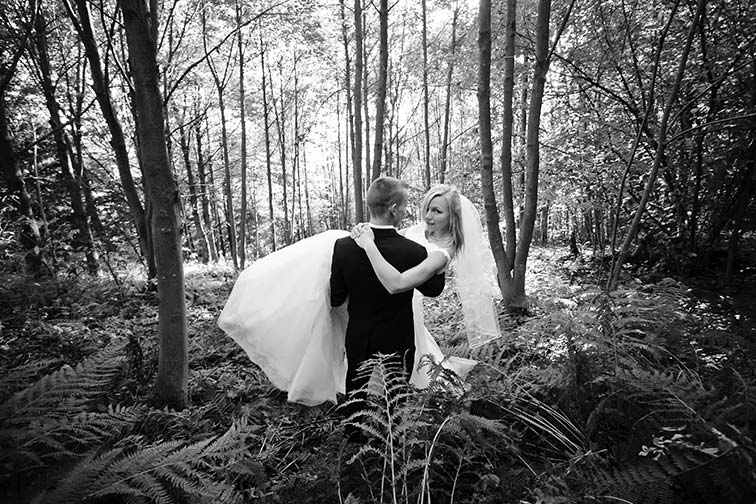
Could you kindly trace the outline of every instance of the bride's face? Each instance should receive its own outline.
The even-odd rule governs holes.
[[[449,232],[450,210],[447,200],[442,196],[436,196],[431,200],[424,218],[427,226],[427,230],[430,234],[439,235],[445,234]]]

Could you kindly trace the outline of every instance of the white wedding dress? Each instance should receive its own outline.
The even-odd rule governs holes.
[[[350,234],[344,231],[327,231],[295,243],[256,261],[240,274],[218,319],[218,325],[244,349],[251,360],[261,368],[276,387],[288,392],[288,400],[308,405],[315,405],[327,401],[336,401],[336,394],[345,392],[346,362],[344,340],[348,318],[345,305],[332,309],[330,305],[330,274],[331,258],[335,241]]]
[[[287,391],[289,401],[312,406],[328,401],[336,402],[338,393],[344,393],[346,375],[345,336],[348,317],[345,304],[337,308],[330,307],[330,274],[332,253],[336,239],[350,235],[345,231],[331,230],[300,241],[256,261],[240,274],[218,319],[218,325],[244,349],[251,360],[261,368],[276,388]],[[415,334],[415,364],[410,381],[419,388],[426,388],[429,382],[428,367],[417,365],[425,354],[463,377],[473,368],[477,361],[458,357],[445,358],[437,343],[423,323],[422,295],[415,291],[413,306]],[[468,337],[473,347],[498,338],[500,334],[490,292],[487,287],[476,288],[474,297],[463,296],[463,292],[470,292],[458,278],[457,285],[465,314],[476,313],[468,325]],[[423,224],[408,229],[406,236],[425,246],[429,251],[439,247],[425,241]],[[483,276],[460,265],[456,275],[466,271],[471,276]],[[469,258],[480,264],[480,257]],[[479,326],[485,327],[487,332],[481,333]],[[475,247],[468,247],[473,254]]]
[[[444,367],[453,371],[463,379],[477,363],[477,361],[460,357],[452,356],[445,357],[434,337],[430,333],[424,323],[424,313],[422,301],[424,296],[418,291],[414,289],[413,300],[413,320],[415,332],[415,351],[414,364],[410,382],[421,390],[429,385],[430,378],[429,374],[430,370],[422,359],[430,357],[434,362],[439,363]],[[441,248],[427,241],[423,225],[417,225],[408,229],[405,234],[406,237],[426,247],[428,253]],[[446,257],[450,258],[450,252],[445,252]],[[449,277],[445,286],[449,287]]]

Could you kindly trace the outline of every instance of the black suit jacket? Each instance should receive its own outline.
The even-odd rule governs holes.
[[[349,319],[346,335],[346,347],[350,376],[354,371],[354,366],[377,352],[406,354],[409,349],[414,356],[414,335],[412,301],[413,291],[392,295],[381,285],[364,251],[348,236],[335,242],[332,263],[330,284],[332,306],[339,306],[349,299],[348,309]],[[375,242],[383,257],[401,272],[417,265],[427,257],[426,248],[402,236],[394,229],[374,229]],[[439,273],[417,288],[425,296],[438,296],[444,288],[445,276]]]

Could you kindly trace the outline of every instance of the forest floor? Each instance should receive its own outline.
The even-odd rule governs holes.
[[[230,462],[203,465],[214,481],[220,480],[242,502],[283,503],[408,501],[471,502],[602,502],[601,496],[643,502],[703,502],[753,502],[756,452],[752,441],[756,418],[756,327],[753,299],[756,294],[756,275],[748,268],[733,287],[719,288],[715,275],[685,283],[640,266],[612,298],[600,293],[601,275],[591,258],[570,258],[565,247],[535,247],[530,256],[527,291],[532,296],[530,313],[515,317],[501,313],[502,340],[471,352],[466,346],[459,302],[451,289],[426,302],[426,324],[446,353],[472,357],[480,362],[464,384],[448,383],[407,401],[423,408],[397,407],[411,419],[399,428],[376,423],[373,439],[360,446],[344,442],[343,420],[334,404],[309,407],[287,403],[286,398],[215,323],[236,277],[230,266],[189,263],[185,266],[190,358],[189,405],[183,412],[158,408],[152,395],[157,363],[157,303],[155,294],[138,275],[121,273],[117,284],[111,279],[69,278],[28,283],[21,275],[9,274],[0,290],[0,384],[1,400],[66,364],[73,366],[117,339],[129,339],[126,363],[108,393],[90,406],[101,412],[111,405],[150,408],[137,423],[91,448],[70,446],[59,457],[35,454],[33,463],[0,455],[0,483],[32,484],[42,471],[46,476],[128,438],[134,451],[169,441],[188,444],[241,429],[244,433],[243,453],[235,452]],[[0,414],[0,429],[5,434],[11,424],[5,414]],[[36,366],[19,385],[18,370]],[[63,472],[60,485],[72,479]],[[182,489],[190,495],[203,491]]]

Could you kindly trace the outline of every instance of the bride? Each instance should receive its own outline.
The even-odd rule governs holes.
[[[349,234],[344,231],[327,231],[296,243],[257,261],[241,273],[219,318],[218,325],[241,346],[277,388],[288,391],[288,401],[311,405],[336,400],[336,393],[344,393],[346,372],[344,337],[347,323],[346,304],[332,309],[330,305],[329,285],[331,254],[336,240]],[[478,346],[501,336],[492,297],[493,289],[491,278],[495,271],[493,258],[482,233],[479,214],[472,203],[451,186],[438,184],[426,194],[422,207],[424,222],[406,229],[405,236],[425,246],[429,251],[427,259],[416,267],[401,274],[382,257],[372,241],[372,231],[360,224],[351,235],[366,252],[379,279],[389,292],[403,292],[423,283],[432,276],[451,267],[456,281],[456,291],[460,299],[470,348]],[[418,364],[424,354],[463,376],[476,364],[474,360],[444,356],[438,345],[423,323],[422,296],[415,291],[413,302],[415,337],[415,364],[410,382],[419,388],[427,387],[429,380],[425,367]]]

